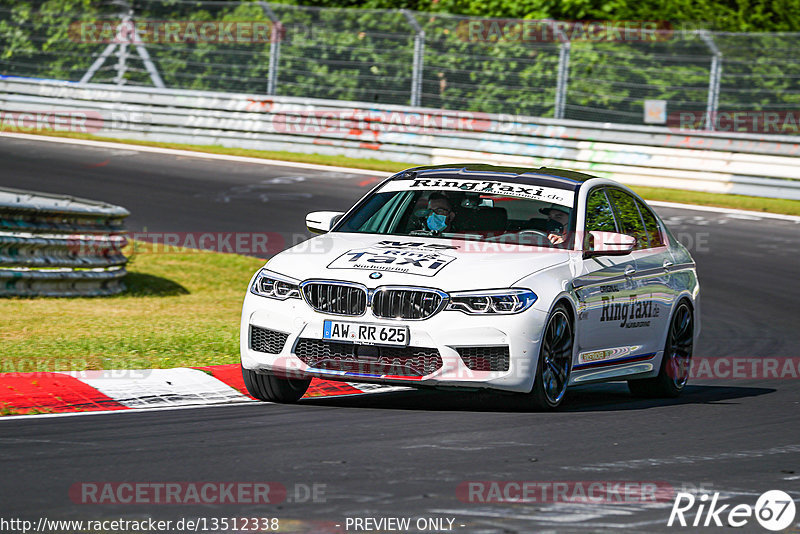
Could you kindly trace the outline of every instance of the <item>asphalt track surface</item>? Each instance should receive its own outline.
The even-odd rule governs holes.
[[[573,389],[558,413],[527,413],[518,409],[510,396],[414,391],[303,401],[293,407],[263,403],[170,411],[0,421],[0,517],[83,519],[261,516],[279,518],[288,532],[343,532],[346,517],[442,517],[455,519],[454,532],[610,532],[697,531],[665,526],[673,503],[471,503],[458,500],[455,489],[464,481],[489,480],[542,481],[660,481],[674,488],[721,494],[723,504],[753,503],[766,490],[781,489],[800,499],[800,379],[694,380],[679,400],[635,400],[621,382]],[[0,137],[0,185],[100,199],[128,207],[130,230],[302,233],[307,211],[346,208],[370,186],[366,176],[140,153],[134,150],[92,148]],[[657,209],[697,260],[703,307],[703,330],[695,355],[756,358],[797,356],[800,345],[800,224],[689,210]],[[69,499],[69,486],[83,481],[277,481],[289,488],[289,501],[274,505],[79,505]],[[324,497],[305,503],[303,485],[324,484]],[[742,532],[766,532],[752,519]],[[800,531],[800,512],[790,530]]]

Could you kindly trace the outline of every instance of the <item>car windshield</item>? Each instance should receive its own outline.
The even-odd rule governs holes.
[[[573,235],[573,213],[574,192],[567,190],[510,183],[469,181],[443,182],[448,187],[436,187],[442,180],[417,180],[413,181],[392,181],[370,197],[339,223],[334,231],[399,236],[427,236],[469,240],[490,241],[537,246],[569,246],[568,236]],[[434,183],[424,188],[411,188],[417,182]],[[497,184],[491,187],[481,185],[465,191],[465,185],[480,184]]]

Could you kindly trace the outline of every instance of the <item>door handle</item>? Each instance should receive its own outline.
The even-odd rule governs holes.
[[[666,270],[667,270],[672,266],[674,265],[672,261],[668,260],[664,260],[663,264],[663,268]]]
[[[631,276],[635,274],[636,272],[636,268],[630,265],[628,265],[625,269],[624,273],[626,277],[627,276]]]

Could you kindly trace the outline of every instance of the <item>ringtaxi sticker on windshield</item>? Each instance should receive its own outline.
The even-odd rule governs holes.
[[[570,207],[574,205],[575,192],[563,189],[492,180],[481,180],[453,178],[445,179],[430,179],[392,180],[382,188],[380,192],[388,192],[422,190],[444,190],[459,191],[501,195],[542,201]]]

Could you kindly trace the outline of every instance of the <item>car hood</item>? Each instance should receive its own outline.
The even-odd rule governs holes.
[[[437,288],[446,291],[508,287],[527,275],[569,261],[569,252],[557,249],[519,245],[412,236],[389,236],[335,232],[315,237],[282,252],[268,261],[267,269],[299,280],[316,279],[341,280],[361,283],[371,288],[383,285],[408,285]]]

